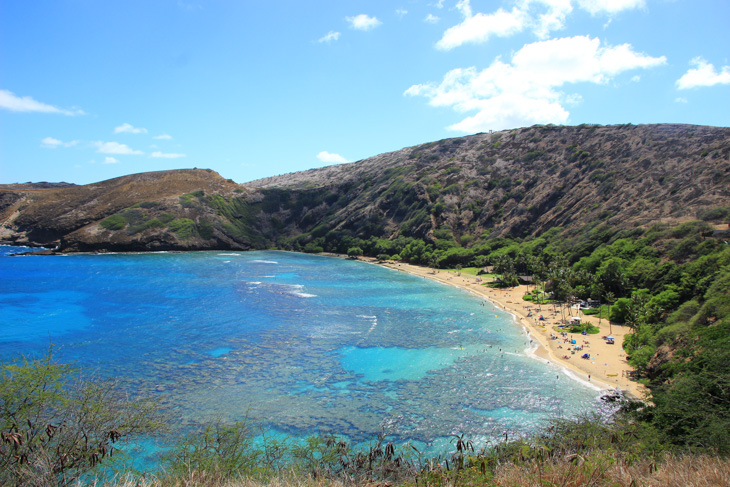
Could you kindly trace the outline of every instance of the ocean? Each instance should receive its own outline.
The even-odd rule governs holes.
[[[73,361],[98,376],[117,379],[127,390],[157,397],[176,424],[188,427],[211,421],[248,420],[275,434],[301,437],[315,433],[335,433],[357,444],[383,431],[395,441],[407,442],[433,452],[448,446],[449,434],[464,434],[479,446],[507,435],[529,434],[552,418],[569,417],[598,407],[597,390],[531,354],[525,330],[508,314],[467,291],[364,262],[278,251],[162,253],[8,257],[9,253],[23,249],[0,246],[0,360],[44,355],[52,343],[58,361]]]

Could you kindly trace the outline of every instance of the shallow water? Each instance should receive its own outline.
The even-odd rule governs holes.
[[[0,358],[44,353],[52,341],[60,360],[75,360],[105,376],[116,377],[129,389],[158,396],[179,424],[193,424],[214,419],[239,420],[246,417],[271,429],[296,436],[319,432],[337,433],[358,441],[370,438],[387,424],[392,437],[428,446],[443,444],[450,433],[464,433],[477,442],[531,431],[550,417],[571,415],[595,407],[596,390],[568,378],[560,370],[530,356],[526,334],[509,315],[466,291],[362,262],[282,252],[199,252],[179,253],[14,257],[0,257]]]

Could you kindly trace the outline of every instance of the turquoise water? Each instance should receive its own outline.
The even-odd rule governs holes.
[[[453,432],[481,441],[532,431],[550,417],[571,415],[595,407],[596,391],[527,354],[528,338],[507,314],[463,290],[374,265],[354,261],[282,252],[216,252],[8,257],[9,247],[0,252],[0,359],[21,355],[43,354],[52,341],[61,360],[74,360],[104,376],[118,378],[126,388],[159,397],[177,424],[190,425],[215,419],[242,420],[245,416],[271,430],[297,436],[320,432],[338,433],[359,442],[370,438],[384,427],[395,439],[439,446]]]

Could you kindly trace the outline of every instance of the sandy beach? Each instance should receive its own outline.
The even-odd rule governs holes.
[[[619,388],[630,396],[641,399],[645,398],[645,387],[628,378],[625,372],[633,370],[626,360],[626,354],[622,348],[623,336],[631,330],[627,327],[609,323],[605,319],[600,322],[597,317],[584,315],[580,310],[564,310],[564,316],[576,315],[600,328],[600,333],[591,335],[572,334],[568,333],[566,337],[553,329],[561,321],[560,310],[552,305],[536,305],[521,298],[527,293],[528,286],[522,285],[507,289],[494,289],[486,286],[475,276],[449,271],[438,270],[402,263],[387,262],[379,264],[393,269],[465,289],[488,300],[496,306],[514,315],[516,320],[527,329],[530,339],[537,344],[536,356],[548,363],[557,364],[567,369],[578,378],[592,383],[601,388]],[[611,336],[615,337],[615,344],[609,344],[600,337]],[[571,351],[577,345],[584,348],[572,354]],[[585,353],[590,355],[589,359],[580,358]],[[571,344],[572,339],[576,341],[576,345]],[[541,314],[544,319],[539,321]]]

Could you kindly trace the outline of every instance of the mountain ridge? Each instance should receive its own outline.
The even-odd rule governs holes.
[[[567,234],[598,222],[618,228],[695,218],[700,212],[730,202],[730,128],[672,124],[628,125],[595,125],[563,126],[543,125],[447,139],[413,146],[350,163],[334,165],[237,184],[208,169],[186,169],[140,173],[82,186],[39,188],[0,187],[0,240],[8,243],[58,246],[59,251],[252,249],[290,246],[293,238],[303,246],[318,239],[415,237],[433,241],[447,234],[456,242],[509,234],[520,237],[535,235],[560,226]]]

